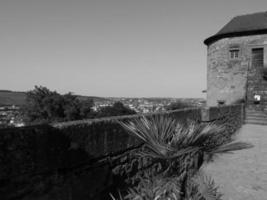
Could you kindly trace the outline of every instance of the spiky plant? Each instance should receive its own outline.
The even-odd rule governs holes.
[[[210,177],[206,175],[205,175],[203,171],[199,171],[195,176],[191,178],[187,185],[186,190],[186,195],[187,193],[186,199],[195,200],[222,200],[222,195],[219,191],[219,189],[217,185],[216,187],[214,180]]]
[[[119,124],[127,130],[131,134],[137,137],[143,141],[145,146],[144,150],[141,154],[144,156],[162,160],[175,160],[183,158],[186,155],[191,155],[192,159],[196,156],[204,161],[204,158],[208,157],[210,158],[217,154],[221,154],[252,147],[250,144],[242,142],[235,142],[231,140],[224,125],[216,125],[215,123],[201,124],[193,121],[189,122],[185,125],[172,118],[160,115],[149,118],[143,116],[143,117],[127,122],[119,122]],[[202,163],[199,163],[198,169]],[[225,142],[225,138],[229,139]]]
[[[155,200],[153,199],[159,200],[163,200],[167,199],[172,200],[177,200],[179,199],[181,195],[180,186],[181,181],[176,177],[165,177],[161,175],[157,175],[159,176],[145,176],[143,177],[138,185],[134,187],[129,189],[128,194],[125,198],[131,200]]]
[[[154,177],[148,176],[143,176],[139,184],[134,187],[129,189],[127,195],[123,196],[119,190],[118,194],[118,198],[116,198],[110,193],[112,200],[167,200],[165,199],[172,200],[222,200],[222,195],[219,191],[215,183],[211,177],[207,176],[201,171],[188,181],[186,189],[186,196],[182,197],[181,187],[181,183],[182,177],[173,176],[171,177],[165,177],[161,175],[155,176]]]
[[[141,153],[141,156],[151,158],[162,165],[162,170],[159,172],[165,177],[179,177],[180,183],[180,187],[179,189],[181,193],[180,199],[186,200],[188,195],[187,186],[190,181],[197,173],[205,161],[210,161],[215,155],[253,147],[250,144],[242,142],[234,142],[231,138],[232,133],[229,134],[225,126],[212,123],[201,124],[193,121],[183,124],[172,118],[160,115],[159,115],[148,118],[143,116],[143,117],[127,122],[119,122],[119,124],[127,130],[131,134],[141,139],[144,143],[144,149]],[[153,179],[153,176],[149,177]]]
[[[180,186],[181,180],[177,177],[165,177],[161,175],[153,176],[152,178],[149,173],[148,175],[147,172],[141,179],[138,185],[128,189],[127,194],[128,195],[123,196],[119,190],[116,199],[113,194],[110,194],[112,200],[167,200],[165,199],[174,200],[180,200],[181,193],[180,190]]]

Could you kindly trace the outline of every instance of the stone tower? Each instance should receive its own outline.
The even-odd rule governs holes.
[[[235,17],[216,34],[206,39],[204,42],[207,46],[207,106],[215,106],[219,104],[230,104],[241,101],[244,101],[248,107],[255,107],[255,95],[260,96],[260,101],[256,108],[262,107],[262,109],[267,108],[267,28],[267,12],[261,12],[252,14],[239,16]]]

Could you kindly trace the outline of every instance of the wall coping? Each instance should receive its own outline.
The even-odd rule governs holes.
[[[35,124],[22,127],[11,127],[0,129],[1,132],[1,130],[12,129],[25,129],[37,127],[46,125],[50,126],[54,128],[62,129],[76,125],[83,125],[87,126],[93,124],[101,122],[110,122],[114,123],[119,120],[132,119],[138,118],[142,116],[149,117],[149,116],[158,115],[166,115],[179,112],[184,112],[192,110],[193,111],[200,110],[201,114],[201,121],[206,122],[210,121],[210,109],[226,108],[240,106],[245,106],[242,104],[234,104],[232,105],[212,106],[199,107],[195,107],[185,108],[168,111],[149,113],[142,114],[126,115],[120,116],[106,117],[91,119],[87,119],[70,121],[62,122],[58,122],[47,124]]]
[[[179,109],[168,111],[158,112],[141,114],[127,115],[120,116],[106,117],[99,118],[93,119],[76,120],[72,121],[62,122],[51,123],[50,125],[55,128],[64,128],[75,125],[81,125],[83,124],[90,125],[94,123],[101,122],[116,122],[117,120],[132,119],[137,118],[143,116],[148,117],[146,116],[161,115],[166,115],[179,112],[184,112],[192,110],[199,110],[203,108],[199,107],[195,107],[193,108],[187,108]]]

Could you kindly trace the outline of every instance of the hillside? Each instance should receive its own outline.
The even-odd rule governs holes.
[[[0,106],[15,105],[21,106],[21,105],[25,104],[26,96],[25,92],[17,92],[5,90],[0,90]]]
[[[111,102],[120,101],[126,105],[132,103],[136,102],[136,104],[140,104],[140,100],[150,102],[151,104],[160,103],[166,104],[170,102],[178,101],[190,103],[193,105],[200,105],[204,104],[205,100],[200,98],[158,98],[154,97],[150,98],[135,98],[115,97],[106,97],[87,96],[77,95],[78,99],[82,101],[85,100],[92,100],[96,103],[103,103],[111,101]],[[26,92],[17,92],[6,90],[0,90],[0,106],[4,106],[13,105],[21,106],[25,104],[26,102]]]
[[[0,90],[0,106],[4,106],[13,105],[21,106],[25,104],[26,102],[26,92],[16,92],[8,90]],[[106,98],[86,96],[77,95],[77,97],[81,100],[86,100],[91,99],[95,102],[96,101],[102,101],[107,100]]]

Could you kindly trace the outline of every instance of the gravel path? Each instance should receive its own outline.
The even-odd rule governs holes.
[[[233,154],[222,155],[215,160],[215,162],[208,164],[205,169],[206,173],[212,176],[216,183],[219,187],[220,191],[224,194],[223,200],[267,200],[267,126],[253,125],[244,125],[240,131],[237,136],[237,141],[245,141],[253,144],[254,148],[234,152]]]

